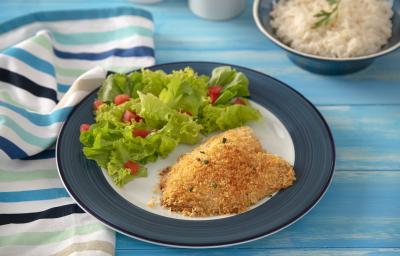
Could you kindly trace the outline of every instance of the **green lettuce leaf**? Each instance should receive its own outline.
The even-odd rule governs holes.
[[[173,138],[182,143],[190,144],[194,144],[198,142],[201,138],[200,133],[202,126],[195,121],[194,122],[193,117],[187,115],[176,112],[171,114],[169,119],[165,126],[159,132],[169,137]]]
[[[108,102],[113,101],[113,100],[117,95],[122,94],[126,94],[130,95],[131,94],[131,90],[128,77],[124,74],[110,74],[105,80],[99,90],[98,94],[98,98],[104,102]]]
[[[133,112],[139,113],[141,109],[141,105],[139,100],[137,99],[130,99],[130,100],[122,104],[118,105],[117,106],[112,103],[110,104],[104,104],[95,112],[96,116],[96,123],[107,122],[112,126],[122,126],[126,125],[125,123],[121,122],[123,114],[125,110],[129,110]]]
[[[138,92],[140,100],[141,106],[140,116],[144,118],[147,125],[153,128],[159,129],[163,127],[167,122],[172,112],[172,109],[164,103],[157,97],[152,94],[145,94]]]
[[[160,70],[156,71],[145,70],[141,70],[140,72],[136,71],[128,75],[130,84],[132,90],[130,95],[134,98],[136,98],[139,96],[138,93],[139,91],[146,94],[150,93],[156,96],[158,96],[162,90],[166,85],[169,81],[167,74]]]
[[[202,116],[199,121],[203,128],[202,133],[208,134],[214,131],[221,130],[225,130],[235,128],[243,125],[248,122],[257,120],[261,118],[261,114],[256,110],[252,108],[248,105],[243,105],[235,104],[237,105],[218,106],[208,105],[203,109]]]
[[[167,157],[169,153],[173,151],[178,144],[179,142],[178,140],[174,139],[173,138],[166,135],[159,135],[160,137],[160,143],[159,147],[158,152],[163,158]]]
[[[232,68],[229,66],[221,66],[213,69],[211,77],[208,83],[210,85],[216,85],[223,86],[231,82],[236,74],[236,71]]]
[[[216,85],[223,86],[223,90],[218,98],[215,102],[215,105],[226,104],[236,97],[246,97],[250,95],[249,93],[248,86],[249,82],[246,76],[242,72],[238,72],[231,67],[227,66],[216,67],[212,72],[212,75],[208,83],[211,86]]]
[[[192,116],[197,116],[200,108],[206,103],[207,99],[207,83],[208,77],[204,76],[200,76],[190,68],[186,68],[179,71],[174,71],[172,74],[168,75],[169,81],[165,88],[161,92],[159,96],[160,100],[162,101],[170,107],[179,111],[189,112]]]
[[[143,152],[138,156],[134,154],[130,151],[131,148],[126,146],[127,140],[121,139],[114,143],[114,148],[111,154],[110,160],[108,163],[106,168],[109,175],[117,186],[122,186],[134,178],[147,176],[147,170],[142,164],[137,173],[133,176],[130,170],[123,167],[124,163],[130,160],[135,160],[139,163],[138,158],[143,158]]]
[[[83,151],[87,158],[94,160],[102,167],[105,167],[109,160],[111,151],[113,148],[112,141],[120,138],[121,136],[119,132],[109,127],[108,123],[102,124],[96,123],[91,126],[89,131],[84,132],[80,134],[80,140],[83,145]]]
[[[158,71],[142,70],[133,72],[127,75],[118,73],[109,75],[105,80],[99,90],[98,95],[99,99],[105,102],[111,102],[117,95],[122,94],[126,94],[134,98],[138,98],[138,91],[145,93],[151,93],[157,97],[169,81],[168,76],[162,71]]]
[[[176,140],[183,143],[194,144],[200,140],[200,130],[202,129],[201,125],[194,121],[193,117],[183,113],[181,113],[176,110],[171,108],[163,102],[158,98],[151,94],[144,94],[139,92],[139,96],[141,101],[141,110],[140,115],[144,118],[147,125],[152,128],[159,129],[158,133],[160,133]]]

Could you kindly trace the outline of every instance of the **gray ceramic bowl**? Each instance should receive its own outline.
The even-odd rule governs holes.
[[[256,23],[261,32],[269,38],[273,42],[285,50],[292,61],[299,66],[309,71],[329,75],[337,75],[355,72],[361,70],[369,65],[378,57],[384,55],[393,51],[400,47],[400,0],[393,0],[393,11],[394,13],[392,19],[392,36],[387,44],[377,53],[365,56],[348,58],[329,58],[300,52],[290,47],[279,40],[275,34],[270,24],[270,13],[272,9],[272,3],[277,0],[255,0],[253,7],[253,15]]]

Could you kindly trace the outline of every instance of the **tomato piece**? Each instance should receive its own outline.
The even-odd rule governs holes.
[[[210,94],[209,97],[210,95],[211,103],[214,104],[217,99],[218,99],[219,95],[220,94]]]
[[[187,115],[192,116],[192,113],[190,111],[184,110],[180,110],[180,113],[187,114]]]
[[[136,122],[140,122],[143,118],[135,112],[134,111],[135,116],[136,117],[134,117]]]
[[[220,94],[223,89],[223,87],[221,86],[209,86],[208,89],[208,96],[210,97],[212,105],[216,100],[217,100],[220,95]]]
[[[122,116],[122,121],[128,123],[132,121],[132,119],[136,121],[136,122],[140,122],[141,118],[142,119],[138,114],[137,116],[136,112],[133,112],[129,110],[125,110]]]
[[[133,161],[129,160],[125,163],[124,164],[124,168],[129,169],[131,173],[132,177],[133,176],[137,173],[140,168],[140,165],[137,163]]]
[[[209,86],[208,89],[208,93],[211,94],[218,94],[222,91],[223,87],[221,86]]]
[[[133,131],[133,135],[137,137],[141,137],[143,138],[147,137],[150,133],[151,132],[145,129],[135,128]]]
[[[119,105],[129,100],[131,98],[127,95],[125,94],[121,94],[116,96],[115,95],[114,102],[116,105]]]
[[[81,124],[80,128],[80,132],[84,132],[89,130],[90,129],[90,125],[86,123],[82,124]]]
[[[122,116],[122,121],[126,123],[132,122],[130,121],[133,119],[135,119],[135,113],[130,111],[131,110],[125,110]]]
[[[246,103],[243,99],[238,97],[239,98],[236,98],[233,102],[233,104],[246,105]]]
[[[98,99],[96,99],[93,104],[93,106],[94,110],[98,110],[103,103],[104,102]]]

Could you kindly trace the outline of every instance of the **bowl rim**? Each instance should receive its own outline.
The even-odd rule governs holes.
[[[294,49],[285,44],[279,40],[273,37],[263,26],[259,16],[258,17],[258,12],[259,6],[262,0],[255,0],[253,4],[253,17],[256,24],[259,30],[273,42],[277,45],[291,53],[302,56],[303,57],[327,61],[333,61],[337,62],[346,61],[352,61],[365,60],[381,56],[389,53],[399,48],[400,48],[400,41],[398,42],[388,49],[382,50],[376,53],[363,56],[354,57],[338,58],[327,57],[311,54],[305,53]]]

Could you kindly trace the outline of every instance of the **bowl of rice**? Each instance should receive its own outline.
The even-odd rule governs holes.
[[[299,66],[309,71],[322,74],[333,75],[352,73],[363,69],[372,63],[374,59],[400,48],[400,0],[254,0],[253,15],[256,23],[261,32],[277,45],[285,50],[292,61]]]

